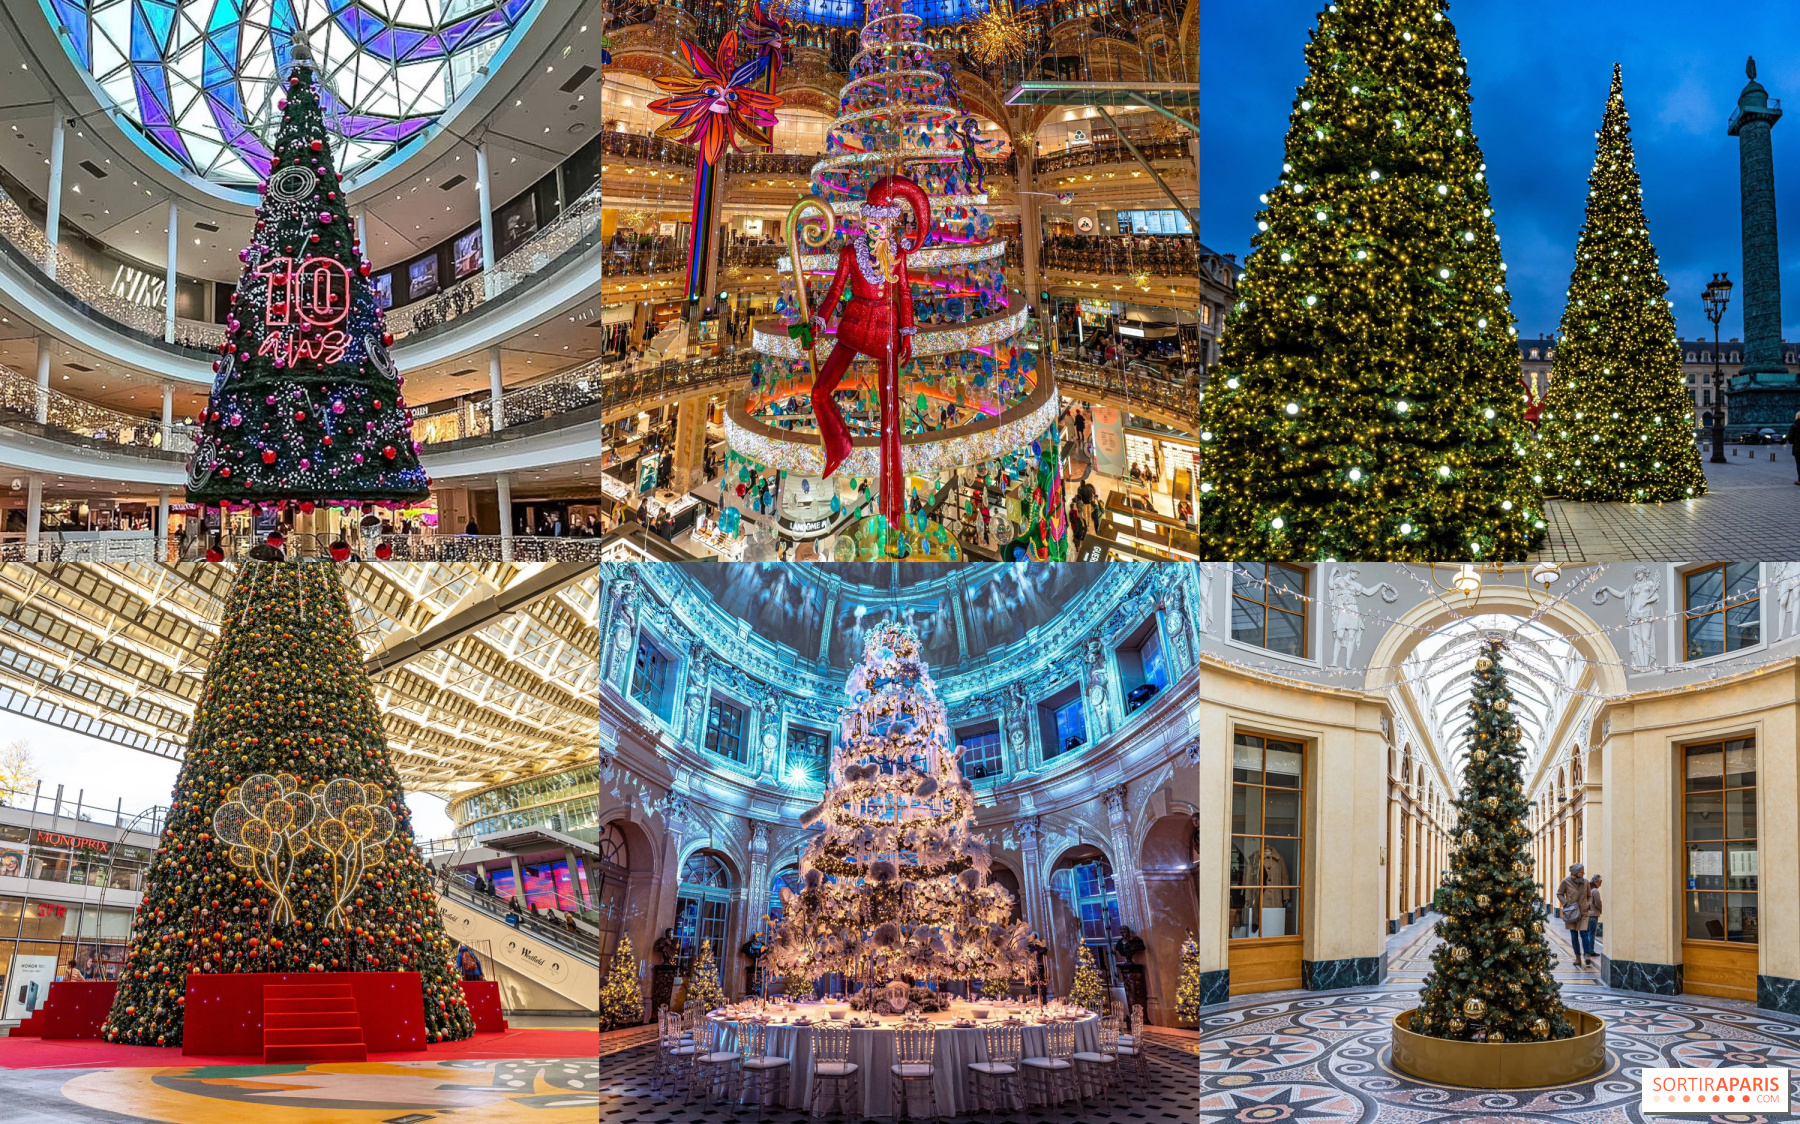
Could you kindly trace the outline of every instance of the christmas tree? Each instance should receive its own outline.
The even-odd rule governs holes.
[[[719,968],[713,956],[710,940],[703,940],[699,954],[688,970],[684,1003],[684,1010],[707,1012],[723,1006],[728,1000],[719,983]]]
[[[1648,231],[1619,70],[1616,64],[1590,177],[1585,226],[1581,229],[1540,429],[1545,489],[1566,498],[1587,501],[1662,502],[1705,494],[1706,483],[1693,433],[1692,400],[1686,387],[1667,289]]]
[[[1521,772],[1523,750],[1502,661],[1503,642],[1495,637],[1484,643],[1473,669],[1463,787],[1454,805],[1460,834],[1452,852],[1443,901],[1444,916],[1433,928],[1440,939],[1411,1029],[1430,1036],[1474,1041],[1509,1042],[1569,1037],[1573,1032],[1552,973],[1553,957],[1542,928],[1540,887],[1533,876]]]
[[[811,999],[815,990],[813,981],[800,972],[790,970],[784,977],[784,993],[792,999],[800,1000]]]
[[[800,817],[803,825],[823,824],[800,858],[801,891],[782,888],[783,912],[770,954],[776,967],[812,978],[834,971],[862,984],[864,1004],[887,1003],[888,1013],[939,1002],[922,981],[1028,977],[1031,971],[1030,927],[1011,919],[1014,899],[1006,889],[987,880],[992,856],[984,838],[974,830],[974,795],[952,747],[945,709],[919,653],[918,637],[910,627],[889,620],[872,629],[845,688],[852,705],[844,710],[825,799]]]
[[[407,502],[426,498],[429,480],[421,467],[382,312],[378,308],[327,139],[318,86],[304,48],[298,46],[280,106],[283,112],[251,244],[239,255],[245,266],[231,304],[210,398],[188,464],[187,496],[189,503],[224,504]]]
[[[602,1029],[615,1029],[620,1027],[637,1025],[643,1021],[643,1002],[642,993],[637,977],[637,967],[629,937],[623,934],[613,954],[607,981],[600,993],[599,1006]]]
[[[1107,1000],[1107,990],[1093,957],[1091,950],[1084,940],[1078,943],[1078,953],[1075,977],[1068,997],[1070,1001],[1090,1011],[1099,1012],[1104,1010]]]
[[[243,565],[227,597],[217,648],[205,678],[170,811],[136,914],[114,1004],[102,1031],[109,1042],[172,1046],[182,1042],[185,983],[191,973],[262,973],[402,971],[422,973],[428,1040],[469,1038],[474,1028],[451,962],[454,946],[440,926],[430,875],[416,850],[404,793],[392,763],[349,606],[333,564],[252,562]]]
[[[1200,526],[1203,557],[1403,559],[1434,558],[1523,559],[1543,535],[1543,504],[1533,473],[1516,338],[1482,156],[1471,122],[1469,84],[1456,34],[1439,0],[1339,0],[1324,10],[1306,52],[1309,71],[1292,114],[1280,180],[1264,198],[1250,255],[1201,404]]]
[[[917,329],[910,361],[900,368],[897,426],[908,438],[901,463],[910,466],[900,510],[910,511],[910,495],[928,503],[952,469],[965,467],[991,486],[1019,491],[1012,541],[995,543],[1005,560],[1066,560],[1068,544],[1054,397],[1023,409],[1048,373],[1024,340],[1026,309],[1023,294],[1007,288],[1004,239],[994,237],[981,157],[998,155],[1003,145],[984,136],[972,110],[964,110],[950,57],[939,59],[922,37],[922,19],[893,0],[872,0],[836,116],[825,129],[826,153],[812,169],[811,195],[828,203],[836,216],[835,234],[801,261],[822,297],[843,244],[859,247],[868,188],[891,173],[911,178],[929,195],[933,223],[906,262]],[[752,415],[786,428],[792,401],[811,394],[814,376],[796,336],[802,328],[790,259],[783,258],[782,320],[764,324],[752,338],[758,352],[749,405]],[[900,557],[952,560],[960,556],[948,530],[921,513],[896,526],[875,514],[853,523],[835,540],[838,561]],[[801,456],[793,443],[768,441],[735,429],[728,467],[744,485],[774,469],[817,473],[823,464],[810,445]],[[852,437],[876,436],[883,419],[873,359],[857,358],[839,387]],[[875,448],[856,448],[831,480],[838,506],[856,503],[859,478],[878,486]],[[816,357],[821,364],[832,352],[835,336],[818,339]],[[825,321],[842,326],[833,309],[813,308]]]
[[[1180,974],[1176,999],[1176,1021],[1182,1025],[1198,1025],[1201,1002],[1201,975],[1198,943],[1190,931],[1181,948]]]

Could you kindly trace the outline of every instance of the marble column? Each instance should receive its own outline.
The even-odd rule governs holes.
[[[1118,784],[1104,794],[1112,853],[1110,857],[1120,901],[1121,924],[1140,931],[1145,925],[1144,891],[1133,852],[1125,784]]]
[[[752,934],[762,930],[769,893],[768,835],[766,822],[753,821],[748,846],[750,865],[745,890],[744,926],[740,930],[742,940],[739,944],[749,940]],[[747,978],[742,969],[751,966],[746,956],[737,976],[740,980]]]
[[[1756,66],[1752,58],[1746,66],[1747,81],[1728,124],[1728,134],[1739,139],[1743,270],[1744,363],[1731,383],[1763,381],[1746,377],[1774,373],[1789,381],[1782,348],[1779,261],[1771,132],[1783,113],[1778,103],[1772,103],[1765,88],[1756,81]]]
[[[1042,939],[1047,936],[1049,916],[1043,874],[1040,868],[1040,820],[1034,816],[1015,821],[1014,828],[1018,838],[1022,864],[1021,880],[1022,906],[1025,919]]]

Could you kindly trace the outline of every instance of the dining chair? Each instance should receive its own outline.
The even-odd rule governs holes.
[[[686,1100],[691,1102],[695,1088],[703,1077],[706,1083],[705,1101],[710,1104],[715,1098],[715,1088],[719,1088],[721,1093],[728,1097],[732,1081],[736,1078],[744,1056],[740,1053],[725,1049],[726,1023],[722,1020],[703,1020],[694,1044],[699,1050],[691,1059],[693,1070]]]
[[[1059,1104],[1074,1096],[1080,1102],[1080,1090],[1074,1079],[1074,1069],[1071,1059],[1075,1045],[1075,1032],[1073,1023],[1061,1021],[1048,1024],[1045,1028],[1046,1050],[1043,1056],[1024,1057],[1022,1078],[1027,1096],[1031,1094],[1034,1074],[1043,1105]]]
[[[791,1077],[790,1058],[783,1056],[770,1056],[767,1049],[768,1024],[760,1022],[741,1024],[744,1048],[739,1080],[739,1103],[755,1087],[757,1110],[757,1119],[761,1120],[769,1092],[777,1089],[776,1076]]]
[[[863,1118],[860,1106],[860,1085],[859,1066],[850,1060],[851,1032],[849,1028],[821,1026],[813,1030],[813,1059],[809,1115],[822,1115],[821,1102],[822,1085],[830,1084],[835,1109],[846,1119],[851,1109],[846,1107],[845,1098],[849,1097],[859,1120]]]
[[[935,1055],[936,1031],[929,1027],[903,1027],[896,1031],[895,1043],[896,1063],[891,1066],[892,1083],[890,1087],[896,1118],[917,1119],[912,1112],[912,1084],[923,1083],[929,1099],[930,1119],[938,1119],[940,1114],[935,1087]]]
[[[1119,1035],[1117,1051],[1122,1076],[1126,1066],[1130,1067],[1134,1089],[1141,1092],[1148,1077],[1147,1056],[1143,1031],[1143,1012],[1141,1006],[1133,1005],[1129,1027],[1131,1033]]]
[[[985,1103],[993,1113],[996,1107],[1010,1111],[1013,1098],[1018,1096],[1019,1069],[1022,1055],[1022,1025],[998,1025],[984,1028],[983,1036],[986,1056],[985,1060],[968,1063],[967,1075],[971,1086],[971,1111],[979,1111]]]
[[[659,1012],[658,1031],[657,1062],[651,1085],[660,1098],[665,1095],[665,1085],[672,1080],[678,1084],[691,1080],[692,1059],[700,1051],[686,1035],[680,1014],[670,1012],[665,1009]]]
[[[1096,1029],[1097,1049],[1093,1051],[1078,1051],[1071,1055],[1076,1067],[1076,1076],[1079,1090],[1078,1095],[1084,1098],[1088,1082],[1092,1078],[1097,1098],[1105,1091],[1118,1067],[1118,1043],[1119,1033],[1116,1026],[1107,1026],[1104,1019]]]

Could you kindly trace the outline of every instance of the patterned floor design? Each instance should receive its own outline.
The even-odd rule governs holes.
[[[1388,1059],[1392,1016],[1414,1005],[1435,939],[1430,915],[1388,939],[1393,979],[1379,988],[1319,993],[1293,991],[1241,997],[1202,1019],[1199,1041],[1201,1080],[1199,1121],[1203,1124],[1508,1124],[1567,1122],[1571,1124],[1647,1124],[1638,1111],[1637,1071],[1644,1066],[1800,1066],[1800,1022],[1746,1004],[1697,996],[1658,997],[1600,987],[1594,973],[1575,969],[1560,927],[1553,929],[1565,1002],[1600,1016],[1608,1023],[1608,1064],[1599,1077],[1574,1085],[1517,1091],[1467,1090],[1427,1084],[1393,1070]],[[1763,1124],[1765,1116],[1723,1115],[1653,1119]]]
[[[1150,1077],[1142,1090],[1119,1090],[1109,1103],[1079,1108],[1075,1104],[992,1115],[994,1124],[1193,1124],[1197,1112],[1196,1041],[1194,1033],[1148,1028]],[[723,1124],[734,1119],[754,1120],[754,1108],[746,1107],[737,1114],[725,1106],[683,1105],[679,1099],[659,1100],[648,1086],[654,1063],[654,1029],[645,1029],[601,1035],[600,1124]],[[774,1124],[802,1124],[809,1118],[801,1112],[783,1109],[767,1111],[762,1118]],[[977,1117],[943,1117],[944,1124],[988,1124],[991,1115],[984,1113]]]

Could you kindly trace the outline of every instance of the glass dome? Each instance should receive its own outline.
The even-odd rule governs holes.
[[[303,31],[326,84],[327,127],[335,134],[338,166],[348,180],[423,134],[451,103],[481,82],[481,69],[543,5],[542,0],[178,0],[43,0],[65,30],[64,45],[102,91],[164,160],[222,185],[252,186],[267,173],[268,143],[279,120],[273,89],[292,56],[296,31]]]

